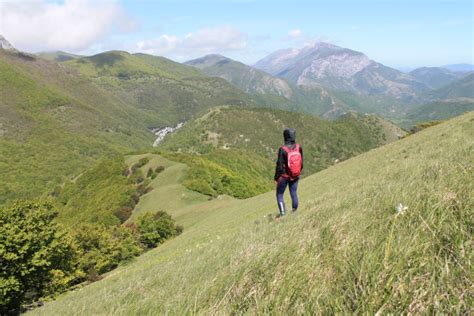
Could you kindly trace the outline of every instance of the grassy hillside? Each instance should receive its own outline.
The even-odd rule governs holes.
[[[197,113],[213,106],[226,104],[233,105],[244,105],[252,103],[251,98],[242,91],[220,78],[210,78],[193,67],[177,63],[165,58],[142,54],[131,54],[119,51],[112,51],[68,61],[63,64],[74,68],[100,86],[118,96],[124,101],[153,116],[153,121],[147,122],[148,126],[154,123],[154,127],[174,126],[179,122],[187,120]]]
[[[187,189],[182,183],[189,168],[186,164],[175,162],[158,155],[150,154],[145,154],[141,155],[132,155],[125,158],[128,165],[132,165],[136,163],[141,159],[146,158],[150,160],[141,168],[146,174],[149,169],[155,170],[158,167],[162,166],[165,169],[157,175],[156,178],[152,179],[149,185],[153,190],[142,196],[133,211],[130,220],[132,222],[141,215],[147,212],[167,211],[173,210],[175,219],[177,215],[177,211],[189,206],[200,203],[207,202],[209,197],[194,191]],[[185,214],[190,215],[188,221],[193,221],[196,214]],[[185,219],[178,216],[179,220],[187,223]]]
[[[98,87],[85,78],[55,63],[21,53],[0,52],[0,171],[2,175],[0,179],[0,205],[8,199],[33,197],[52,190],[70,176],[74,176],[100,157],[112,155],[117,152],[121,152],[148,146],[153,142],[153,137],[144,122],[152,121],[153,117],[137,109]]]
[[[196,313],[251,313],[302,314],[366,313],[459,314],[468,313],[472,307],[472,268],[473,250],[472,235],[474,202],[471,193],[473,189],[472,150],[474,113],[470,113],[396,142],[363,154],[304,179],[300,184],[301,207],[297,216],[289,216],[278,223],[267,221],[266,214],[277,212],[273,192],[245,200],[215,200],[186,208],[187,214],[199,214],[194,224],[186,227],[182,235],[145,254],[129,265],[115,270],[100,281],[67,294],[37,310],[31,314],[130,314],[165,313],[175,314]],[[408,208],[398,215],[395,206],[401,203]]]
[[[282,144],[283,140],[282,132],[285,127],[294,127],[297,131],[297,141],[303,145],[304,151],[304,174],[310,174],[332,165],[336,159],[341,161],[380,145],[397,139],[396,134],[404,135],[403,131],[393,125],[374,116],[366,116],[348,115],[336,121],[327,121],[311,115],[266,109],[239,109],[228,107],[222,107],[211,111],[203,116],[188,123],[178,131],[170,135],[161,143],[160,148],[173,151],[186,152],[198,152],[212,156],[213,149],[236,149],[254,153],[267,159],[273,169],[278,149]]]

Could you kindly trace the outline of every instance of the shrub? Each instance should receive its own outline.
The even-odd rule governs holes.
[[[429,127],[437,125],[441,123],[442,121],[435,120],[433,121],[423,122],[419,123],[411,128],[410,130],[410,134],[414,134]]]
[[[33,300],[59,288],[67,285],[73,270],[73,261],[75,257],[75,252],[64,232],[60,231],[58,226],[53,220],[57,215],[50,202],[36,202],[23,201],[16,202],[0,211],[0,314],[17,313],[21,305],[29,300]]]
[[[123,223],[129,219],[133,210],[133,208],[129,206],[124,206],[119,208],[114,212],[114,216],[116,216],[120,221],[120,223]]]
[[[145,178],[141,175],[140,174],[137,178],[136,176],[135,182],[136,184],[140,184],[140,183],[144,182]]]
[[[137,225],[139,229],[141,237],[140,238],[141,242],[147,246],[148,248],[152,248],[163,242],[167,239],[174,236],[178,235],[182,232],[183,228],[180,226],[175,225],[175,222],[170,215],[162,211],[155,213],[147,213],[141,216],[137,221]]]
[[[130,174],[134,174],[137,170],[145,165],[149,162],[149,158],[147,157],[143,157],[145,158],[142,158],[136,163],[131,166],[130,170],[131,170]]]
[[[98,279],[98,275],[109,271],[118,266],[121,262],[129,260],[138,255],[143,251],[139,242],[139,236],[132,230],[124,226],[107,227],[103,225],[95,224],[80,224],[72,233],[79,257],[77,267],[83,273],[81,281],[85,280],[94,281]]]
[[[143,182],[138,184],[136,188],[136,192],[137,192],[139,196],[143,195],[151,191],[152,189],[152,188],[148,186],[151,180],[147,179]]]
[[[153,175],[154,172],[152,168],[149,168],[147,172],[146,177],[149,178]]]
[[[149,158],[147,157],[143,157],[145,158],[141,158],[138,162],[137,164],[138,168],[139,168],[145,165],[149,162]]]
[[[155,172],[158,174],[163,171],[164,171],[165,167],[163,166],[159,166],[155,168]]]

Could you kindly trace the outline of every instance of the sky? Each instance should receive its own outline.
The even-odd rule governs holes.
[[[473,0],[439,0],[354,0],[313,1],[245,0],[203,0],[199,1],[169,0],[55,0],[0,0],[0,33],[17,48],[32,53],[36,52],[61,50],[77,54],[90,55],[109,50],[124,50],[130,52],[141,52],[167,57],[180,62],[212,53],[221,54],[251,65],[275,50],[292,47],[299,48],[317,41],[324,41],[365,53],[369,58],[389,66],[400,68],[411,68],[459,63],[474,63],[474,22]]]

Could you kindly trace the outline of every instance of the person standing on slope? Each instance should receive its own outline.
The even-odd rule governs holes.
[[[300,174],[303,167],[303,148],[295,142],[296,132],[294,128],[288,128],[283,131],[284,141],[284,145],[279,148],[274,179],[276,184],[276,196],[279,209],[279,213],[278,217],[283,217],[286,213],[284,198],[284,193],[288,185],[289,187],[292,203],[292,212],[296,212],[298,205],[297,188]]]

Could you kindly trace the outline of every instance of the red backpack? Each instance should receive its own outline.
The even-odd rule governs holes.
[[[291,149],[285,146],[282,146],[283,150],[287,153],[287,167],[288,175],[289,175],[291,179],[295,179],[300,176],[302,164],[302,157],[300,151],[300,147],[297,143],[293,149]]]

